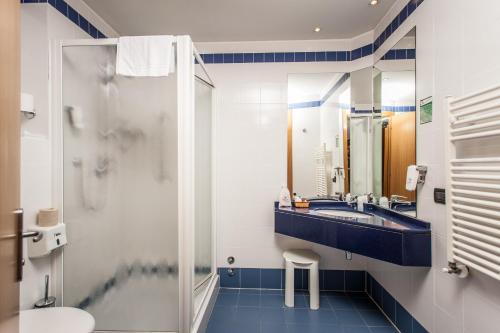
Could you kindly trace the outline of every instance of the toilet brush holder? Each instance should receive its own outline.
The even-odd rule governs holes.
[[[55,307],[56,298],[48,295],[49,289],[49,275],[45,275],[45,294],[44,298],[41,299],[36,302],[34,306],[36,308],[40,308]]]

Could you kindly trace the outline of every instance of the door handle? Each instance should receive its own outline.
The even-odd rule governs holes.
[[[24,209],[20,208],[13,211],[14,215],[16,215],[17,219],[17,230],[16,234],[17,248],[17,280],[18,282],[22,281],[23,273],[23,225]]]

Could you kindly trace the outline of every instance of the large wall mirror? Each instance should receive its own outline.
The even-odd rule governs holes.
[[[393,198],[393,208],[404,212],[410,215],[416,216],[416,191],[406,191],[406,179],[408,166],[416,164],[416,55],[415,51],[416,41],[416,29],[414,28],[404,37],[381,59],[375,65],[373,69],[373,99],[374,107],[373,130],[373,192],[376,197],[382,197]]]
[[[306,198],[319,197],[330,197],[336,194],[345,192],[344,164],[347,158],[345,149],[346,133],[343,120],[349,112],[350,98],[350,84],[349,73],[317,73],[315,74],[290,74],[288,80],[289,131],[288,132],[288,186],[291,191]]]
[[[416,192],[406,190],[406,174],[408,166],[416,164],[416,136],[415,49],[416,33],[414,28],[373,66],[349,73],[290,74],[288,78],[288,186],[291,192],[307,198],[327,198],[341,201],[348,193],[352,196],[371,194],[377,204],[382,197],[389,199],[389,207],[416,216]]]

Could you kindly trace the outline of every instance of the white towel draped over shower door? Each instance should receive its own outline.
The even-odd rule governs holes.
[[[175,63],[173,53],[173,46],[174,37],[169,35],[161,35],[157,36],[134,36],[120,37],[118,43],[117,49],[116,70],[117,75],[136,77],[157,77],[166,76],[175,71]]]

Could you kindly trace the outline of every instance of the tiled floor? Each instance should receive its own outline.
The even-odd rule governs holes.
[[[281,333],[285,332],[298,333],[397,333],[397,331],[365,293],[321,292],[320,309],[316,311],[309,309],[308,293],[302,292],[296,292],[295,299],[295,308],[288,308],[284,306],[284,295],[282,290],[246,289],[222,289],[219,295],[207,329],[207,333]]]

